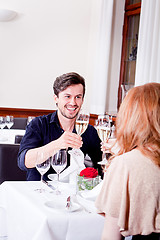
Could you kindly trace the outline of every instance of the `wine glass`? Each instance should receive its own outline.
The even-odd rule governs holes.
[[[102,142],[103,145],[103,142],[108,140],[110,136],[111,132],[111,121],[110,116],[106,114],[107,115],[103,114],[105,115],[99,115],[98,118],[98,124],[97,122],[96,128],[98,135]],[[102,155],[102,160],[100,164],[104,164],[108,162],[107,161],[106,155],[104,152]]]
[[[3,129],[6,125],[6,118],[2,116],[0,116],[0,128]]]
[[[52,156],[51,160],[51,164],[52,168],[56,171],[58,180],[58,184],[57,186],[56,193],[57,195],[61,194],[61,191],[59,189],[59,175],[64,169],[67,165],[67,153],[66,149],[62,149],[60,150],[55,154]]]
[[[89,122],[89,119],[90,115],[85,113],[80,113],[77,118],[75,124],[76,131],[78,135],[82,135],[86,130],[88,126]]]
[[[33,116],[28,116],[27,121],[27,125],[36,117]]]
[[[0,127],[1,131],[2,131],[2,130],[6,125],[6,118],[2,116],[0,116]],[[3,132],[0,132],[0,141],[2,141],[3,142],[8,140],[6,136],[4,136],[6,135],[1,133]]]
[[[8,116],[7,114],[6,119],[6,125],[8,128],[9,129],[13,126],[14,122],[14,120],[13,116]]]
[[[36,168],[41,175],[41,186],[43,182],[43,177],[45,173],[49,170],[50,166],[50,158],[48,158],[46,154],[42,152],[38,153],[40,152],[37,152],[36,166]],[[41,188],[39,189],[37,189],[35,190],[40,192],[40,193],[45,191],[45,189]]]
[[[76,121],[75,122],[75,127],[77,134],[81,136],[86,130],[87,128],[88,127],[90,114],[84,113],[81,112],[77,117]],[[72,154],[76,156],[80,150],[78,149],[73,149],[71,150]]]

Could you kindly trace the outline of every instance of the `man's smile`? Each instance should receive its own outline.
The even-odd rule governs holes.
[[[78,107],[79,106],[74,107],[76,106],[72,107],[74,106],[64,106],[68,109],[67,110],[71,111],[75,111]]]

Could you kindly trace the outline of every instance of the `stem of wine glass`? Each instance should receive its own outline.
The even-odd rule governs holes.
[[[57,178],[59,183],[59,173],[57,173]]]
[[[44,192],[46,190],[44,189],[43,188],[43,174],[41,174],[40,184],[40,188],[35,189],[35,191],[39,192],[40,193]]]
[[[59,189],[59,171],[57,174],[58,181],[57,184],[56,195],[60,195],[61,193],[61,191]]]
[[[106,154],[104,152],[102,155],[102,161],[106,160]]]
[[[41,184],[40,193],[41,193],[45,191],[43,188],[43,174],[41,174],[41,179],[40,180]]]
[[[41,182],[43,182],[43,174],[41,174]]]

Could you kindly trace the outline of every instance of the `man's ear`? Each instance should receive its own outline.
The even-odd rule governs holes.
[[[54,97],[53,95],[55,103],[57,104],[57,102],[58,96],[54,94]]]

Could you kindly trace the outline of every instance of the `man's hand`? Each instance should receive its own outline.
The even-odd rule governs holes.
[[[65,131],[62,135],[61,137],[56,140],[55,139],[56,144],[59,149],[65,149],[69,147],[78,149],[82,146],[83,142],[82,141],[82,137],[76,134],[77,133],[68,132],[70,131]]]
[[[51,142],[41,147],[33,149],[28,150],[25,157],[25,164],[27,168],[31,168],[35,167],[35,160],[37,156],[37,152],[44,152],[49,155],[48,156],[48,157],[54,155],[58,150],[62,149],[66,149],[69,147],[77,149],[79,149],[82,145],[83,144],[81,136],[80,136],[75,133],[69,132],[70,131],[65,131],[58,139]],[[44,161],[46,160],[45,158]]]

